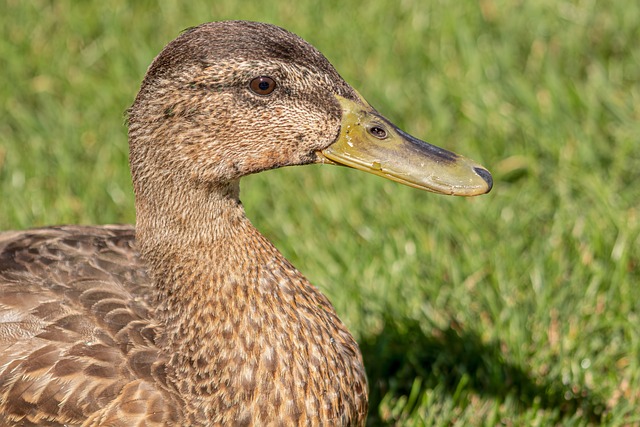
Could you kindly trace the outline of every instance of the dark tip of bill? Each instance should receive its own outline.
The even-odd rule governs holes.
[[[484,179],[484,181],[488,184],[488,188],[487,192],[489,192],[492,188],[493,184],[493,180],[491,174],[486,170],[482,168],[476,167],[475,166],[474,170],[480,177]]]

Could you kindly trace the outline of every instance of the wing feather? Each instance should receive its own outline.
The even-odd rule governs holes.
[[[161,389],[164,385],[164,361],[155,344],[157,327],[151,322],[153,290],[150,279],[135,247],[135,232],[130,226],[83,227],[70,226],[47,228],[0,234],[0,426],[55,425],[163,425],[175,414]]]

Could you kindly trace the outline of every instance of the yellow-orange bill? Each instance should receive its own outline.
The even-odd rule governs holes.
[[[492,189],[492,176],[484,167],[464,157],[417,139],[401,130],[380,114],[363,99],[357,102],[338,96],[343,112],[340,136],[332,145],[319,152],[323,162],[347,166],[375,174],[409,186],[437,193],[453,195],[470,196],[485,194]]]

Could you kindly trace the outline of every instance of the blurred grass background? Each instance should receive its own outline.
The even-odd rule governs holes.
[[[480,425],[640,425],[640,47],[640,3],[587,0],[521,2],[486,0],[472,2],[400,0],[396,1],[218,1],[214,2],[144,1],[0,1],[0,230],[53,224],[134,222],[134,211],[127,161],[127,143],[123,112],[131,104],[148,64],[164,45],[188,27],[210,20],[245,19],[273,22],[295,32],[319,48],[345,78],[376,107],[408,132],[481,162],[494,174],[495,188],[489,195],[467,200],[427,194],[351,170],[321,166],[284,169],[246,178],[242,184],[243,200],[252,221],[318,286],[328,295],[360,343],[367,363],[371,393],[370,425],[445,426]]]

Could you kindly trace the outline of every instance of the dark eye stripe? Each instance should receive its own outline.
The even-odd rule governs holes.
[[[259,95],[267,95],[271,94],[274,90],[276,86],[276,82],[271,78],[267,76],[261,76],[253,79],[250,83],[250,89],[255,93]]]

